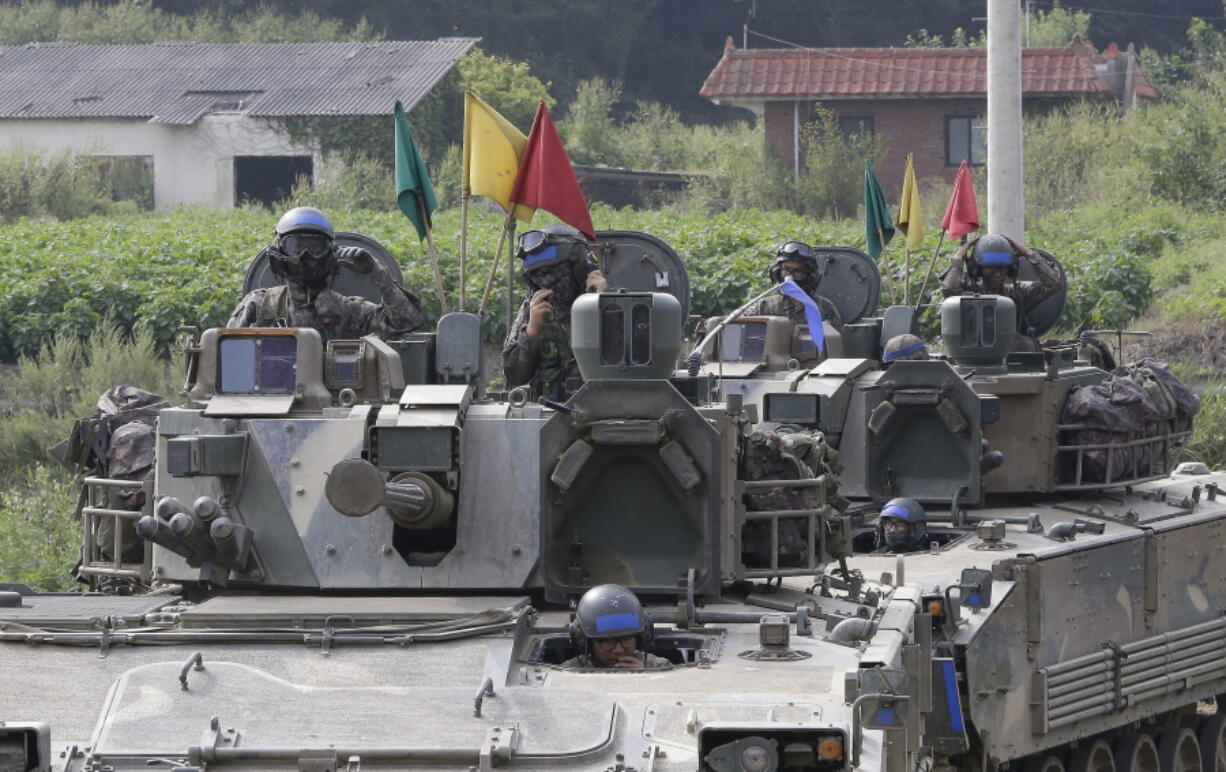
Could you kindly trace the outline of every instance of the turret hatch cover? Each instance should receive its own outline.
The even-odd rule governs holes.
[[[688,316],[690,304],[690,290],[687,271],[680,258],[670,245],[649,234],[635,231],[608,230],[596,232],[597,242],[594,251],[602,271],[609,276],[609,290],[623,289],[642,292],[666,292],[677,298],[681,305],[682,320]]]
[[[881,280],[880,272],[875,261],[861,250],[852,247],[838,246],[819,246],[814,248],[822,278],[817,292],[832,302],[838,310],[843,323],[852,323],[875,313],[880,298]]]
[[[401,270],[396,260],[384,246],[373,238],[361,234],[348,232],[336,232],[335,242],[338,247],[350,246],[365,248],[379,262],[396,282],[402,282],[403,278]],[[355,273],[345,266],[341,266],[331,288],[345,296],[359,296],[376,303],[381,303],[381,297],[377,288],[369,276]],[[243,291],[244,295],[256,289],[274,287],[283,284],[283,280],[274,274],[265,255],[261,252],[249,264],[246,272]]]

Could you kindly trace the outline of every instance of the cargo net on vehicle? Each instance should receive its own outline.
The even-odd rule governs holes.
[[[1191,435],[1193,418],[1199,407],[1199,398],[1170,372],[1165,364],[1147,358],[1122,368],[1099,383],[1077,389],[1070,393],[1064,405],[1058,430],[1056,490],[1079,490],[1146,481],[1167,476],[1177,463]]]

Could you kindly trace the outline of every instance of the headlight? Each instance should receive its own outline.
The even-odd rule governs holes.
[[[714,747],[704,758],[707,767],[718,772],[773,772],[779,768],[778,760],[777,741],[756,735],[751,735]]]
[[[771,756],[766,747],[758,744],[752,744],[742,749],[740,756],[740,767],[745,772],[767,772],[772,769]]]

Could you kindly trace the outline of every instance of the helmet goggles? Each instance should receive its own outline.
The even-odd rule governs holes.
[[[582,242],[567,234],[557,234],[538,229],[524,232],[519,238],[518,244],[519,248],[518,255],[523,261],[524,270],[529,271],[566,260],[570,257],[575,246]]]
[[[286,257],[297,260],[310,259],[320,260],[326,257],[331,253],[333,246],[332,239],[321,233],[303,232],[293,232],[280,237],[280,250]]]
[[[1008,266],[1013,264],[1014,260],[1014,256],[1012,252],[987,252],[977,256],[980,263],[985,266]]]
[[[782,244],[777,251],[777,255],[785,258],[804,259],[815,259],[815,252],[811,246],[802,242],[794,241],[789,241]]]

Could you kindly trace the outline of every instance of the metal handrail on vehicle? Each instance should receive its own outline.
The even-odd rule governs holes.
[[[85,500],[80,512],[83,531],[83,551],[81,564],[78,570],[80,576],[91,578],[91,585],[95,584],[95,578],[122,578],[136,580],[147,584],[151,577],[151,551],[149,545],[145,543],[141,562],[124,562],[124,520],[135,520],[152,513],[151,491],[146,491],[145,503],[140,511],[119,510],[106,507],[108,489],[137,490],[145,486],[142,480],[125,480],[95,477],[86,477],[83,482],[85,489]],[[106,557],[97,537],[99,527],[106,517],[113,521],[113,544],[110,558]],[[130,538],[138,538],[131,531]]]
[[[1089,490],[1143,482],[1164,478],[1175,468],[1192,434],[1190,420],[1176,418],[1160,420],[1161,429],[1157,434],[1139,436],[1134,432],[1116,432],[1085,424],[1061,424],[1056,427],[1061,440],[1056,449],[1057,470],[1058,478],[1053,490],[1062,491]],[[1087,452],[1105,451],[1105,459],[1101,462],[1104,480],[1087,479],[1086,466]],[[1079,431],[1092,431],[1112,438],[1105,441],[1087,442],[1072,442],[1071,438]],[[1113,476],[1112,471],[1117,462],[1117,454],[1131,452],[1131,459],[1125,458],[1125,463],[1131,462],[1119,476]],[[1067,471],[1070,466],[1072,470],[1070,477]]]
[[[745,523],[766,521],[770,523],[771,544],[769,568],[745,569],[741,578],[752,579],[794,576],[810,576],[823,565],[818,560],[824,550],[825,530],[821,526],[822,519],[831,512],[830,507],[824,503],[819,507],[781,510],[747,510],[743,502],[745,492],[758,490],[818,488],[821,499],[825,502],[828,480],[824,474],[814,478],[779,480],[736,481],[735,489],[738,514],[742,515]],[[804,565],[785,568],[780,568],[779,526],[782,519],[804,519],[807,546]]]

